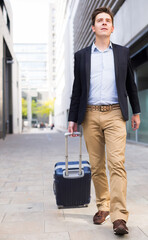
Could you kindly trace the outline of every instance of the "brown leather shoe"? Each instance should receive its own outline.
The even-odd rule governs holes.
[[[100,210],[94,215],[93,220],[94,224],[103,224],[110,216],[109,215],[109,211],[102,211]]]
[[[128,229],[126,225],[126,222],[124,220],[120,219],[117,220],[113,222],[113,226],[114,234],[119,235],[129,234],[128,233]]]

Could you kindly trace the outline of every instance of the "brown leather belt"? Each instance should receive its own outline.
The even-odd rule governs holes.
[[[96,111],[105,112],[118,109],[120,108],[120,105],[118,104],[114,104],[110,105],[87,105],[87,110],[92,111]]]

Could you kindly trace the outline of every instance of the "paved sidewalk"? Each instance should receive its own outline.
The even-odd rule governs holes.
[[[8,135],[4,141],[0,139],[0,240],[100,240],[122,239],[113,234],[111,221],[109,220],[103,225],[99,226],[92,224],[92,217],[96,211],[94,189],[92,185],[91,202],[87,208],[67,209],[57,209],[52,187],[53,183],[53,172],[54,164],[58,161],[64,161],[64,134],[59,132],[48,130],[35,129],[29,133],[25,132],[23,135]],[[128,224],[130,234],[123,237],[124,239],[135,240],[144,240],[148,239],[148,154],[148,147],[136,145],[127,144],[126,153],[126,166],[128,178],[128,188],[127,199],[128,209],[130,213]],[[73,139],[69,138],[69,151],[70,159],[78,159],[77,155],[78,145],[78,139]],[[88,159],[83,140],[83,160]]]

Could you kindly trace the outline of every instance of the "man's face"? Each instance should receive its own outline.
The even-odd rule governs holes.
[[[95,21],[94,27],[93,25],[92,28],[93,32],[95,32],[96,36],[101,37],[110,37],[110,36],[114,29],[112,22],[111,16],[109,14],[105,13],[100,13],[96,16]]]

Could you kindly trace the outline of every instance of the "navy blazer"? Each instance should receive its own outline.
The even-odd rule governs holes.
[[[116,84],[117,88],[118,98],[122,114],[125,121],[129,120],[128,119],[128,107],[127,96],[128,96],[132,108],[133,114],[140,113],[140,106],[138,97],[137,88],[134,79],[134,75],[129,55],[129,49],[125,47],[116,44],[112,44],[114,57],[115,69]],[[71,101],[68,121],[77,122],[79,125],[83,122],[85,115],[88,99],[90,84],[90,80],[91,58],[91,45],[75,53],[74,70],[74,80]]]

